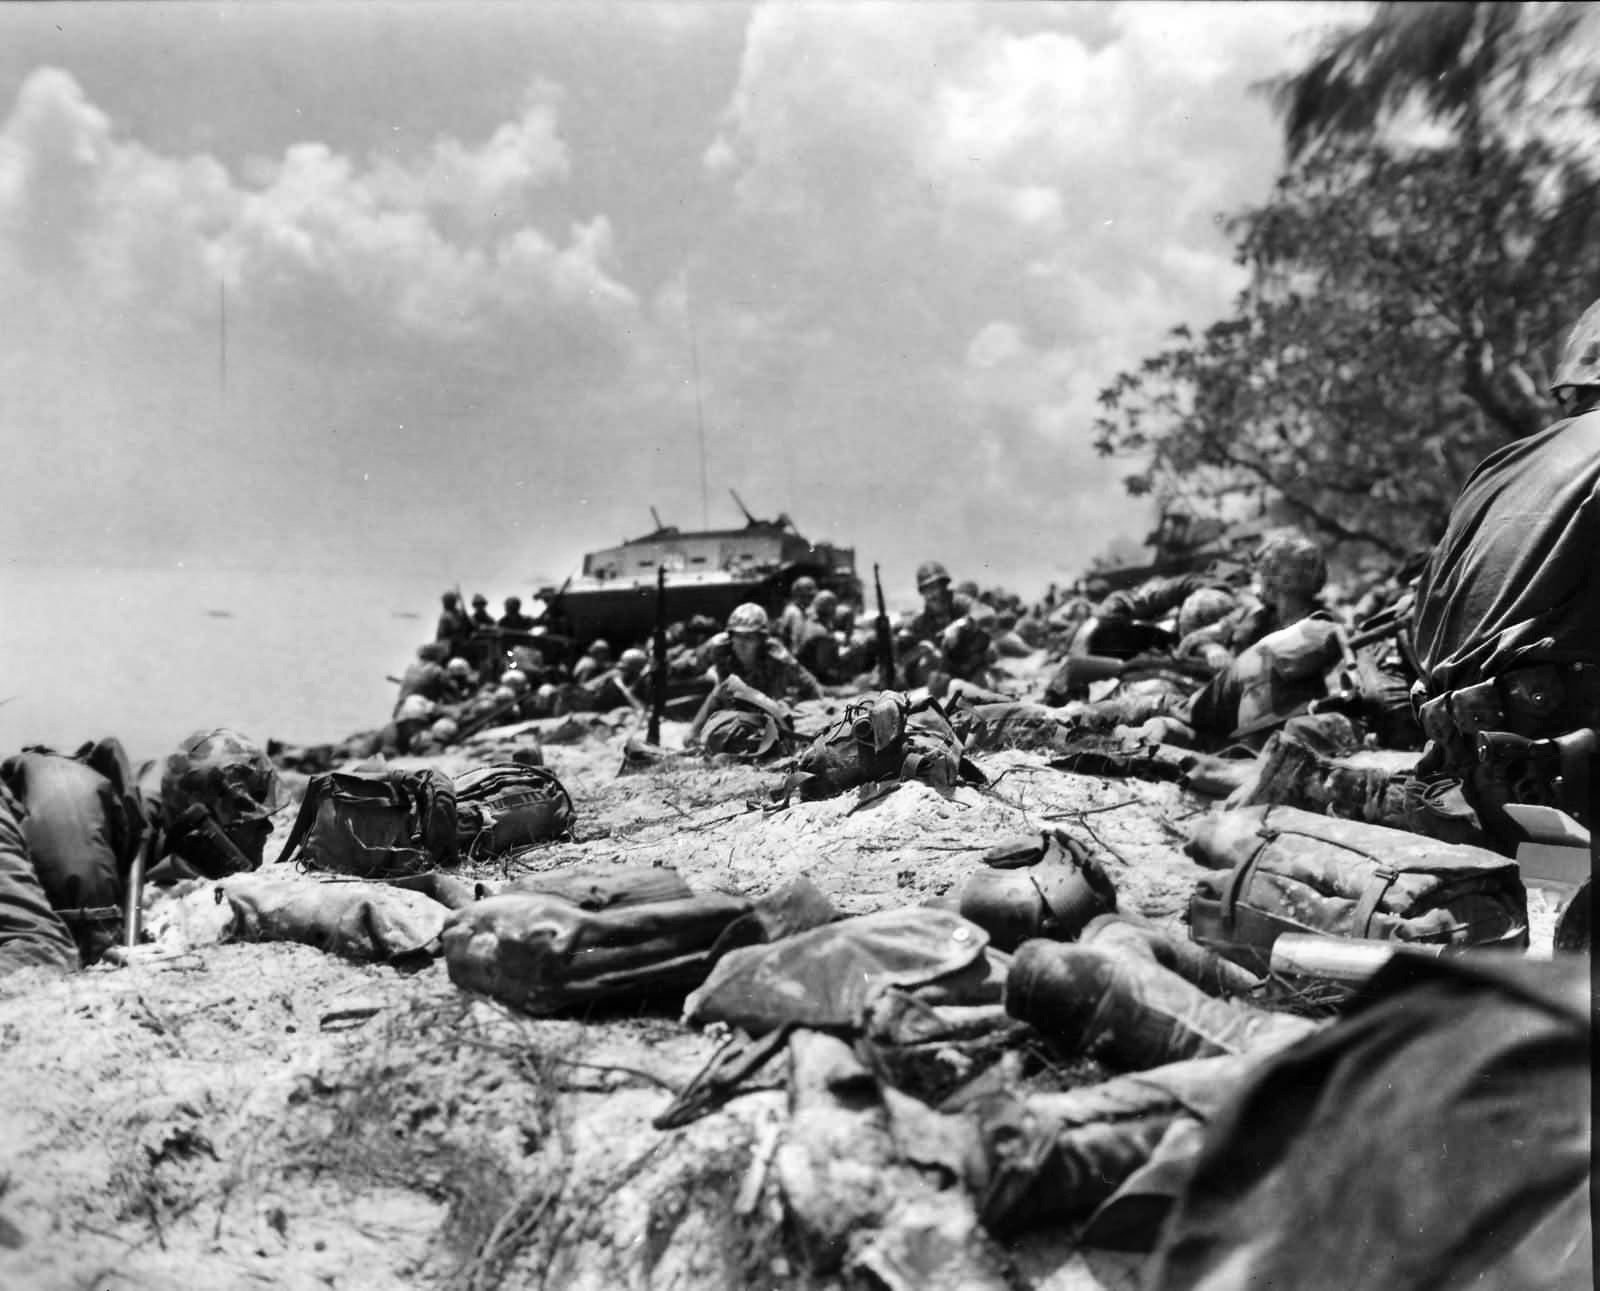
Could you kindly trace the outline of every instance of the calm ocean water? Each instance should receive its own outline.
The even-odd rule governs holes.
[[[295,742],[329,741],[385,722],[396,690],[384,675],[401,673],[419,643],[432,637],[441,586],[416,577],[293,572],[241,573],[183,569],[49,568],[0,564],[0,702],[0,755],[34,742],[69,748],[102,735],[117,735],[135,759],[159,755],[197,727],[233,726],[262,741],[273,736]],[[484,590],[496,604],[501,593],[487,586]]]

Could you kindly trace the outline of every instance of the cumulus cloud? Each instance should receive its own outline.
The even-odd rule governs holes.
[[[28,449],[4,486],[7,546],[60,551],[206,553],[218,532],[258,552],[298,532],[310,548],[336,541],[350,522],[400,544],[425,542],[415,523],[462,513],[480,486],[476,473],[440,475],[426,465],[449,433],[490,457],[572,417],[585,388],[616,380],[635,360],[639,302],[617,274],[610,219],[599,213],[552,230],[529,216],[531,197],[568,176],[570,161],[556,125],[557,94],[536,84],[520,113],[479,140],[442,138],[416,157],[357,159],[310,141],[237,175],[210,156],[165,157],[122,135],[68,72],[44,67],[28,76],[0,130],[0,313],[6,333],[7,431]]]
[[[538,533],[542,569],[569,569],[579,553],[634,527],[653,500],[678,524],[695,521],[701,409],[717,497],[732,484],[760,511],[790,510],[811,534],[852,541],[894,577],[934,554],[1025,582],[1078,567],[1114,533],[1145,529],[1089,443],[1095,391],[1182,321],[1203,322],[1224,308],[1239,280],[1213,216],[1265,193],[1279,158],[1268,107],[1244,88],[1300,52],[1294,38],[1327,15],[1309,6],[885,3],[759,6],[736,44],[743,9],[668,4],[630,14],[626,60],[599,16],[578,14],[564,77],[530,51],[521,97],[472,101],[473,129],[444,129],[401,152],[353,94],[339,134],[254,151],[236,112],[217,152],[138,139],[63,70],[35,70],[0,127],[0,319],[13,343],[0,364],[39,446],[25,478],[0,484],[9,537],[90,527],[129,550],[202,551],[219,527],[319,550],[357,532],[371,551],[430,559],[469,532],[479,552],[508,551]],[[442,121],[454,84],[421,45],[402,52],[436,87]],[[227,353],[221,352],[219,284],[226,288]]]
[[[293,334],[324,344],[330,321],[342,332],[367,327],[384,336],[524,348],[551,327],[569,344],[583,332],[593,347],[616,347],[636,301],[613,274],[609,223],[603,215],[575,224],[560,241],[529,221],[525,203],[531,192],[565,178],[570,160],[556,127],[556,93],[536,86],[522,114],[477,143],[441,137],[424,156],[361,162],[313,141],[291,147],[278,162],[257,165],[246,182],[209,157],[165,158],[115,136],[108,119],[64,71],[45,68],[28,77],[0,134],[0,263],[15,282],[37,279],[49,289],[136,310],[140,327],[213,314],[218,281],[232,290],[239,310],[260,303]]]
[[[808,230],[793,272],[771,271],[772,290],[750,292],[750,307],[791,315],[806,295],[865,298],[832,314],[842,332],[891,344],[900,387],[939,391],[938,404],[906,429],[933,451],[911,456],[933,468],[928,485],[951,514],[968,517],[960,543],[1003,559],[1038,560],[1037,535],[1046,529],[1064,551],[1099,542],[1109,520],[1128,523],[1115,464],[1097,460],[1089,443],[1095,394],[1116,371],[1151,351],[1179,321],[1207,321],[1222,311],[1243,280],[1215,223],[1219,214],[1264,194],[1281,161],[1277,131],[1265,104],[1245,87],[1304,56],[1309,35],[1343,13],[1337,6],[1140,4],[1099,7],[1060,6],[1039,22],[1030,18],[1039,7],[877,4],[849,9],[768,5],[752,19],[739,81],[705,161],[751,225],[776,244],[785,225]]]

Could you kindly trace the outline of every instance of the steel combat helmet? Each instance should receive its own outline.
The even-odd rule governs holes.
[[[747,602],[738,606],[730,613],[726,626],[727,632],[737,635],[763,635],[769,631],[770,621],[767,612],[758,604]]]
[[[796,598],[814,598],[818,592],[818,585],[815,579],[809,576],[802,576],[795,579],[791,587],[791,595]]]
[[[1321,590],[1328,578],[1325,559],[1319,547],[1303,534],[1293,529],[1266,536],[1258,550],[1256,562],[1257,577],[1262,584],[1286,592],[1312,596]]]
[[[1585,312],[1570,334],[1550,386],[1551,393],[1567,387],[1600,386],[1600,300],[1596,300]]]
[[[919,592],[924,592],[931,586],[941,582],[948,585],[951,580],[948,571],[939,561],[927,561],[920,565],[916,572],[916,584]]]
[[[238,732],[225,728],[193,731],[168,758],[161,782],[163,809],[169,825],[177,820],[194,803],[203,806],[223,828],[267,818],[280,809],[286,801],[277,772],[260,746]]]
[[[1233,610],[1237,603],[1232,594],[1220,588],[1198,588],[1183,601],[1178,613],[1177,628],[1180,637],[1184,637],[1223,618]]]

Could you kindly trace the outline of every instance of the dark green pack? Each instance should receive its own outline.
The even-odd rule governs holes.
[[[843,716],[822,732],[800,756],[792,783],[806,799],[825,798],[858,786],[915,779],[946,790],[960,783],[984,783],[982,772],[964,756],[963,746],[938,701],[928,698],[914,704],[901,692],[884,692],[848,706]]]
[[[279,862],[296,859],[306,867],[364,878],[387,878],[456,865],[459,858],[455,796],[451,781],[437,770],[426,768],[412,771],[330,772],[312,777]]]
[[[555,773],[544,766],[506,763],[475,769],[454,778],[454,793],[458,850],[464,859],[483,860],[502,856],[569,834],[575,813],[572,798]]]

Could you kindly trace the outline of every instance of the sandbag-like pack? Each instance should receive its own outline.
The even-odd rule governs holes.
[[[1284,932],[1458,946],[1491,945],[1525,948],[1528,942],[1527,896],[1515,861],[1485,849],[1438,841],[1397,829],[1312,814],[1295,808],[1270,806],[1219,812],[1201,822],[1186,850],[1199,864],[1219,872],[1203,880],[1190,905],[1191,936],[1257,973],[1267,971],[1273,942]]]
[[[387,878],[456,865],[459,858],[454,787],[449,779],[438,771],[426,768],[414,771],[334,772],[313,776],[278,863],[296,859],[307,867],[363,878]]]
[[[444,925],[442,941],[451,979],[457,986],[485,994],[531,1014],[551,1014],[571,1007],[624,1000],[681,996],[706,978],[717,942],[729,925],[752,908],[749,900],[714,892],[695,895],[672,870],[650,867],[593,866],[522,879],[516,887],[456,911]]]

